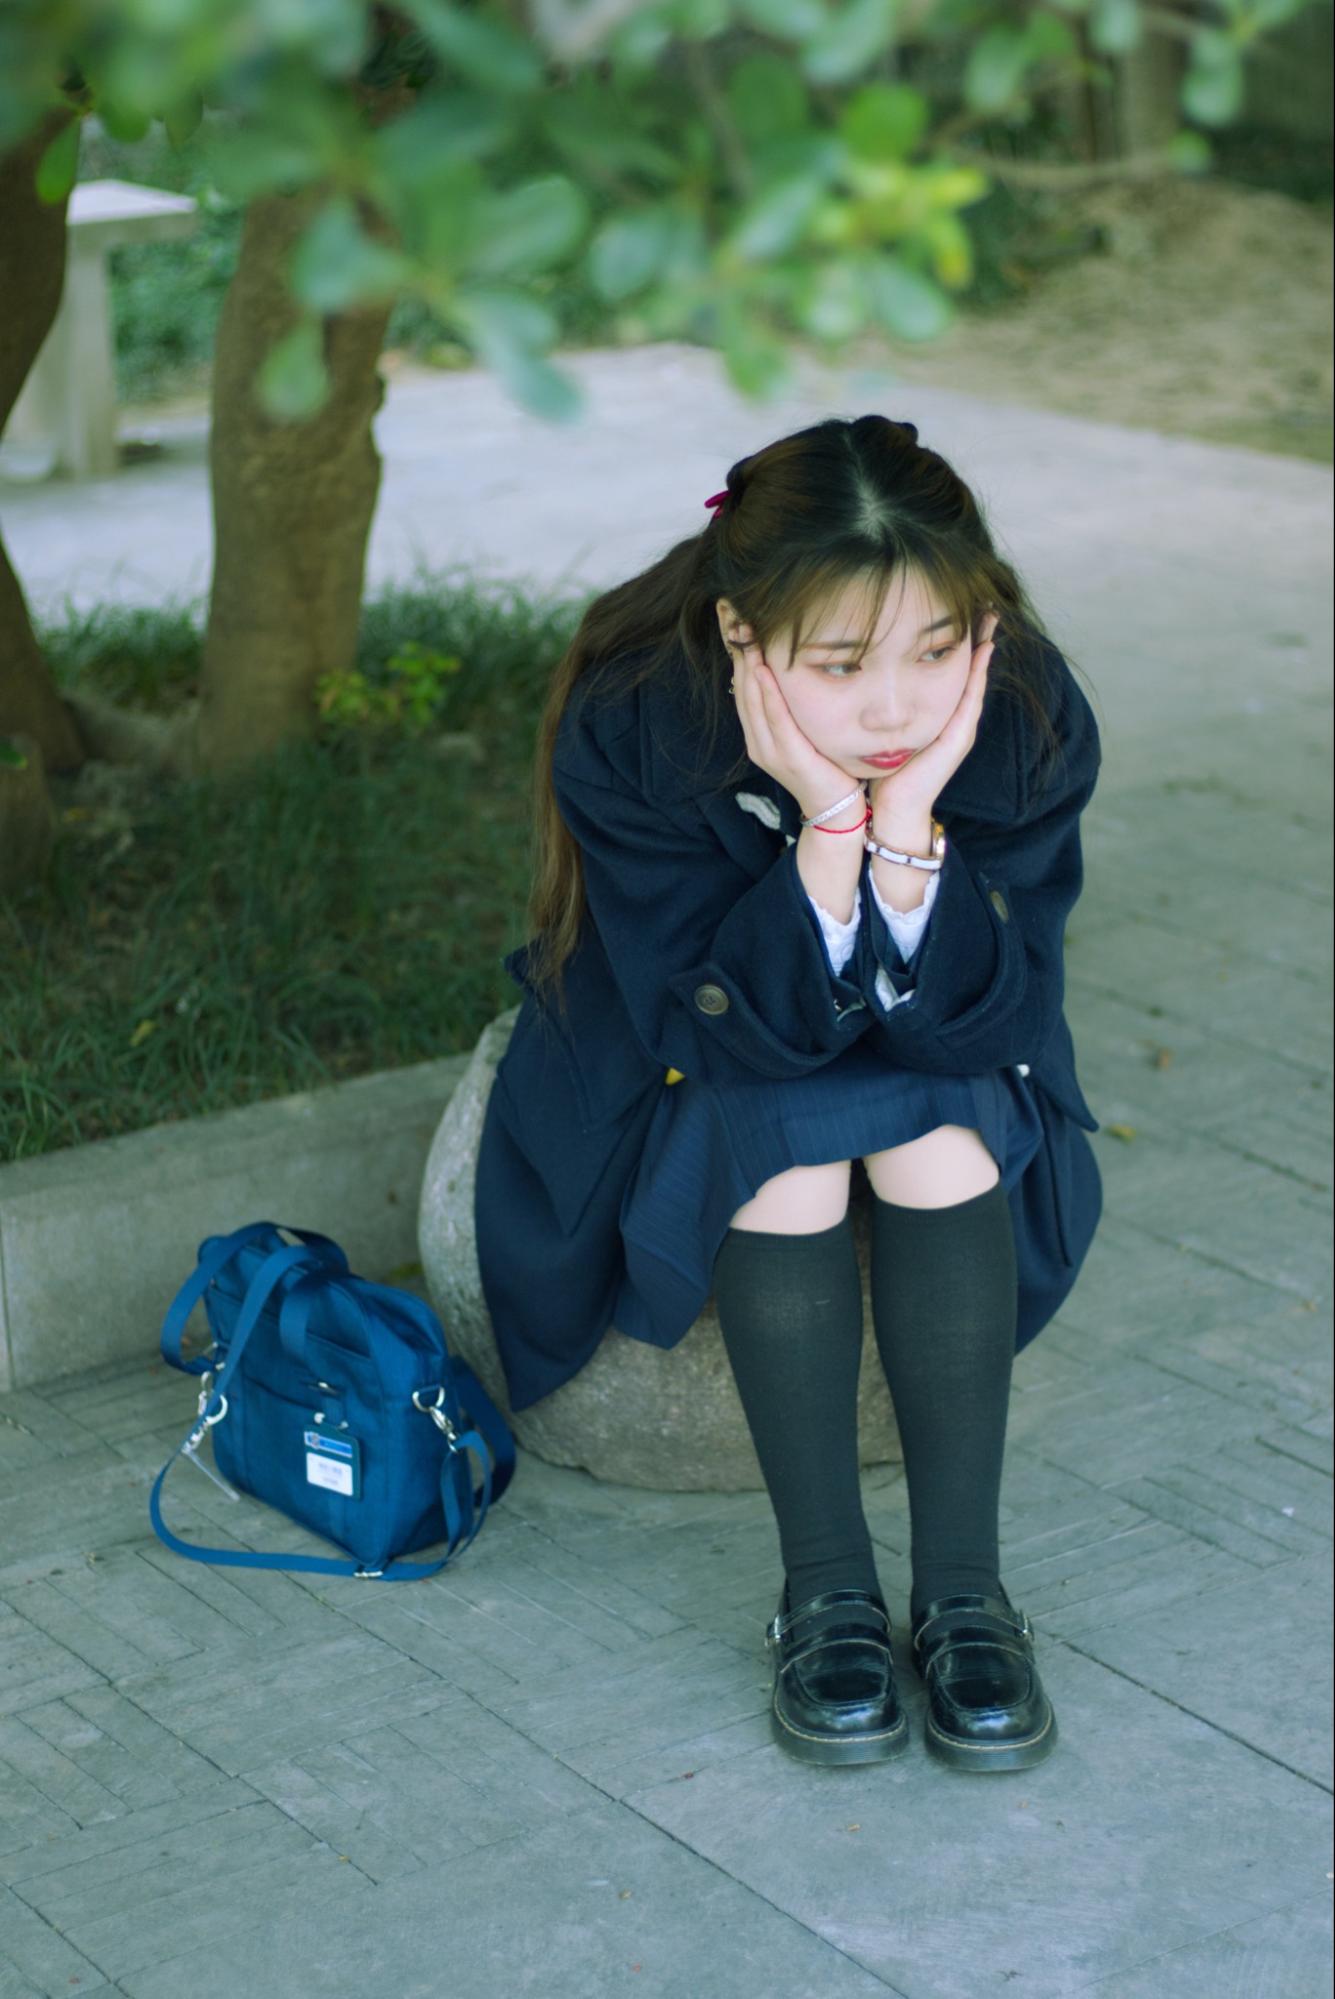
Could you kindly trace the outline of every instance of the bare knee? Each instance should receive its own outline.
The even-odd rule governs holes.
[[[902,1206],[932,1208],[951,1206],[976,1197],[1000,1181],[999,1165],[977,1129],[955,1125],[942,1125],[914,1140],[865,1156],[864,1162],[873,1190],[882,1199]]]
[[[833,1227],[842,1219],[848,1208],[851,1167],[850,1160],[796,1166],[770,1179],[732,1217],[731,1227],[774,1233],[797,1234],[816,1233]]]

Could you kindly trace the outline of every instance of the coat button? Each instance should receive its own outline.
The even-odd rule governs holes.
[[[694,1002],[700,1010],[708,1014],[720,1014],[728,1010],[730,1003],[728,996],[722,988],[714,984],[703,984],[694,991]]]
[[[1030,1073],[1030,1065],[1026,1063],[1020,1063],[1016,1065],[1018,1074],[1027,1077]]]
[[[992,889],[989,893],[989,899],[997,913],[1003,921],[1007,921],[1009,916],[1006,900],[1000,890]]]

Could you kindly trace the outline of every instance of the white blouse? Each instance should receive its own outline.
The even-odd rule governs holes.
[[[930,874],[922,904],[910,912],[901,912],[888,906],[880,895],[874,872],[869,867],[866,872],[876,902],[904,959],[908,963],[920,944],[938,890],[939,870]],[[841,922],[809,896],[820,924],[832,972],[841,973],[852,954],[861,918],[861,898],[859,894],[852,916],[847,923]],[[887,1011],[910,998],[911,992],[896,995],[884,970],[878,970],[875,985],[876,994]]]

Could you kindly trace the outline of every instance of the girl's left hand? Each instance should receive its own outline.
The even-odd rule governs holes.
[[[968,675],[958,704],[937,737],[906,763],[870,782],[870,797],[875,819],[883,829],[888,825],[919,826],[931,816],[938,796],[976,741],[999,613],[989,612],[981,625],[982,638],[972,655]]]

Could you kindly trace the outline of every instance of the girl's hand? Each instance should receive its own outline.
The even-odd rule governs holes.
[[[930,816],[938,796],[975,743],[999,615],[991,611],[981,625],[983,637],[973,653],[966,682],[954,712],[936,738],[902,766],[870,782],[870,793],[875,822],[883,828],[891,824],[921,826]]]
[[[804,817],[813,817],[848,795],[855,781],[847,771],[818,751],[793,717],[776,676],[755,641],[744,638],[733,646],[735,693],[749,758],[771,775],[797,799]],[[844,815],[852,827],[865,812],[865,791],[860,799],[852,801]]]

